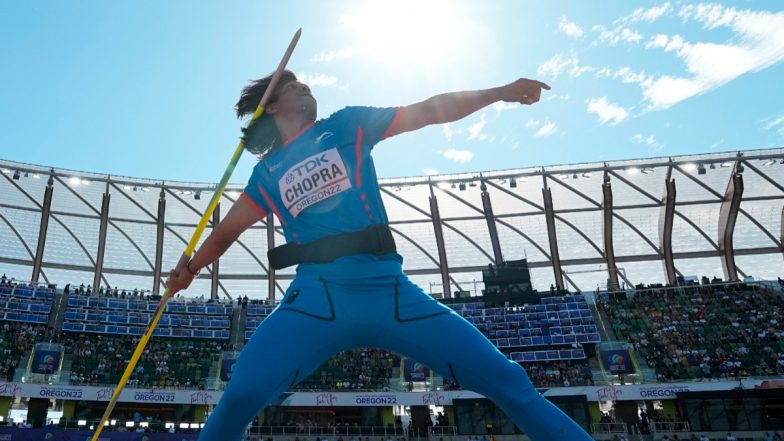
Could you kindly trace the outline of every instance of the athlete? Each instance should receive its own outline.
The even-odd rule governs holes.
[[[188,263],[171,271],[167,284],[172,294],[187,288],[200,270],[221,256],[244,230],[273,212],[282,226],[287,243],[268,252],[271,266],[276,269],[297,265],[296,276],[276,309],[264,319],[239,356],[231,380],[200,434],[200,441],[240,440],[248,424],[266,405],[305,378],[336,352],[353,348],[378,347],[410,356],[464,387],[490,398],[534,441],[568,440],[575,441],[591,439],[578,425],[536,391],[522,367],[505,356],[470,323],[412,283],[402,271],[402,258],[396,251],[377,181],[371,154],[372,148],[383,139],[431,125],[456,121],[498,100],[533,105],[550,86],[536,80],[520,79],[500,87],[438,95],[412,105],[394,108],[348,107],[317,122],[317,103],[308,86],[297,80],[294,74],[286,70],[261,117],[243,132],[247,149],[260,157],[243,193]],[[251,115],[269,83],[271,76],[251,83],[244,89],[236,108],[239,117]]]

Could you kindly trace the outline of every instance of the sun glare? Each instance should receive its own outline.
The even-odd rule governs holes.
[[[443,1],[415,1],[406,0],[393,2],[367,2],[355,13],[340,15],[341,23],[354,31],[359,42],[359,48],[369,57],[392,67],[409,68],[416,66],[430,66],[435,67],[452,63],[470,41],[465,35],[467,22],[458,12],[455,6]]]

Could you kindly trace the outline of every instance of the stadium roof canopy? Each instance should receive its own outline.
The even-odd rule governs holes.
[[[441,293],[446,278],[450,290],[480,291],[482,269],[502,258],[508,260],[529,259],[534,287],[545,291],[553,284],[586,291],[615,284],[665,283],[679,276],[772,279],[783,274],[784,148],[750,151],[491,171],[463,174],[387,179],[380,180],[382,194],[406,271],[427,291]],[[17,279],[59,284],[96,284],[157,291],[169,268],[175,265],[213,193],[216,184],[173,182],[112,176],[0,161],[0,272]],[[190,287],[188,295],[209,294],[268,298],[270,289],[266,252],[271,237],[277,245],[284,241],[278,221],[273,226],[263,222],[246,231],[220,261],[216,278],[210,268]],[[231,184],[221,199],[218,216],[225,214],[244,186]],[[274,274],[277,298],[295,273],[290,268]],[[39,236],[48,211],[44,241]]]

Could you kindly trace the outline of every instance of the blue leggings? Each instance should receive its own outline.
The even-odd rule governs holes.
[[[536,391],[522,367],[505,356],[471,324],[454,311],[433,299],[401,273],[397,275],[336,280],[314,275],[298,275],[277,308],[262,322],[238,358],[230,381],[220,401],[208,419],[199,437],[201,441],[240,441],[247,426],[260,411],[288,389],[307,377],[335,353],[352,348],[382,348],[411,357],[444,376],[455,380],[464,388],[478,393],[492,400],[534,441],[567,440],[571,441],[592,440],[577,424]]]

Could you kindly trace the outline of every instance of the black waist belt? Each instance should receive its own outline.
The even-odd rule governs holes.
[[[356,232],[336,234],[324,237],[307,244],[300,244],[290,243],[270,249],[267,254],[271,267],[276,270],[303,263],[313,263],[320,264],[329,263],[340,257],[358,254],[372,253],[380,255],[397,251],[395,242],[388,225],[374,225],[366,229]]]

